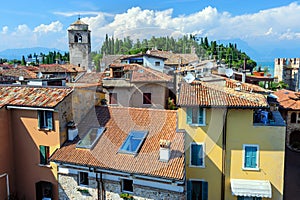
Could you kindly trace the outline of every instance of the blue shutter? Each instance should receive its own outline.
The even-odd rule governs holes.
[[[191,165],[199,166],[203,165],[203,147],[202,145],[192,144],[191,147]]]
[[[187,124],[192,124],[192,108],[190,107],[187,108],[187,114],[186,112],[187,116]]]
[[[204,114],[203,116],[204,112],[204,109],[203,108],[199,108],[198,111],[198,124],[204,124]]]
[[[41,121],[42,117],[41,116],[42,112],[41,111],[37,111],[38,115],[38,128],[41,129],[42,128],[41,125]]]
[[[202,181],[202,200],[208,200],[208,182],[204,181]]]
[[[192,200],[192,192],[191,194],[192,186],[192,182],[191,181],[187,181],[187,200]]]
[[[47,111],[46,112],[47,121],[48,129],[51,130],[53,129],[53,112]]]
[[[257,161],[257,148],[255,147],[250,146],[246,146],[245,149],[245,167],[248,168],[256,168],[257,166],[256,159]]]

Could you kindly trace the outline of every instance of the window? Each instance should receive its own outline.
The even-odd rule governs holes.
[[[136,154],[141,146],[146,137],[148,133],[148,131],[131,131],[122,145],[119,151],[119,152],[124,153],[132,154]]]
[[[41,165],[45,165],[49,164],[49,154],[50,156],[49,151],[50,153],[49,149],[49,146],[45,146],[41,145],[39,146],[40,152],[40,163]]]
[[[82,43],[82,37],[80,33],[76,33],[74,39],[75,43]]]
[[[88,174],[87,172],[79,172],[78,177],[78,184],[81,185],[87,185],[85,186],[89,185]]]
[[[53,112],[51,111],[38,111],[38,128],[41,129],[45,129],[52,130],[53,128]]]
[[[160,62],[158,61],[156,61],[155,64],[155,66],[160,66]]]
[[[296,123],[297,115],[294,111],[291,115],[291,123]]]
[[[151,93],[143,93],[143,104],[151,104]]]
[[[260,197],[250,197],[238,196],[238,200],[262,200],[262,198]]]
[[[133,181],[128,179],[123,179],[122,182],[122,192],[127,192],[132,193],[133,191]]]
[[[187,184],[187,199],[190,200],[208,200],[208,182],[204,181],[196,181],[192,180],[194,181],[188,181]]]
[[[187,110],[187,124],[194,125],[205,125],[205,110],[204,108],[196,107],[188,107]]]
[[[112,104],[118,104],[118,102],[117,93],[109,93],[109,103]]]
[[[190,166],[204,167],[205,166],[204,163],[204,145],[202,144],[195,143],[191,143],[190,150]]]
[[[250,170],[256,170],[258,169],[259,153],[259,146],[257,145],[243,145],[243,169]]]
[[[78,142],[76,146],[77,148],[81,148],[92,149],[101,136],[105,130],[104,126],[99,128],[91,128],[87,134],[83,137],[83,139]]]

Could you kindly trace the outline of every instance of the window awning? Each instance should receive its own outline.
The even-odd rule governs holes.
[[[237,179],[231,179],[231,187],[232,195],[237,196],[254,197],[258,197],[271,198],[272,196],[272,191],[270,182],[267,180],[255,180]]]

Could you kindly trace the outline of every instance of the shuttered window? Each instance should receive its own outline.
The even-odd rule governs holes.
[[[40,150],[40,164],[45,165],[49,164],[49,154],[50,156],[49,151],[49,146],[45,146],[41,145],[39,146]]]
[[[187,181],[187,200],[208,200],[208,182],[204,181],[198,181],[194,180],[192,181]]]
[[[244,159],[243,168],[246,169],[258,169],[258,154],[259,148],[258,150],[258,145],[244,145],[243,149],[244,153]]]
[[[187,110],[187,124],[194,125],[205,125],[205,109],[200,107],[188,107]]]
[[[193,143],[191,144],[190,153],[191,151],[190,156],[190,165],[193,166],[204,167],[204,149],[203,144],[199,144]]]
[[[53,112],[51,111],[38,111],[38,128],[40,129],[44,129],[53,130]]]

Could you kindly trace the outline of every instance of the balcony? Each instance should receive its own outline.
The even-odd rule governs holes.
[[[130,79],[120,78],[105,78],[101,81],[103,82],[103,87],[132,87],[132,85],[129,80]]]
[[[254,112],[253,125],[256,126],[286,126],[286,124],[279,111],[275,110],[276,111],[271,111],[255,110]]]

